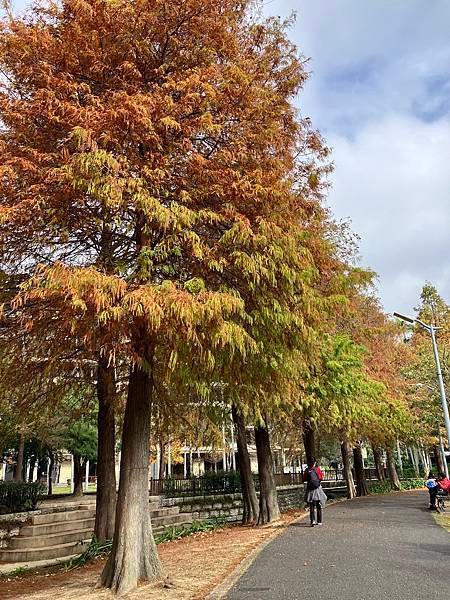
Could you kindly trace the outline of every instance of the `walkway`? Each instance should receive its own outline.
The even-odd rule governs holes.
[[[330,506],[324,512],[325,524],[321,527],[309,528],[309,519],[294,524],[283,534],[265,548],[245,575],[239,580],[225,598],[230,600],[443,600],[450,597],[450,533],[438,526],[427,508],[428,492],[406,492],[399,494],[367,497]]]

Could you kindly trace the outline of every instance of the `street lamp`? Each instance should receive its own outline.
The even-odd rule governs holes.
[[[435,333],[440,328],[433,325],[429,325],[422,322],[421,320],[413,318],[394,312],[394,316],[408,323],[414,324],[416,323],[428,332],[431,336],[436,369],[440,393],[442,407],[444,414],[445,426],[449,445],[450,443],[450,418],[441,369]],[[447,463],[445,460],[446,471],[448,470]]]

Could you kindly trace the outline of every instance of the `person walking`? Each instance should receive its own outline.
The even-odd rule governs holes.
[[[316,463],[315,459],[311,458],[308,462],[308,467],[303,474],[303,480],[306,484],[305,497],[305,502],[309,505],[310,513],[310,519],[311,527],[318,525],[322,525],[323,521],[322,516],[322,510],[325,506],[327,498],[323,490],[321,483],[323,479],[323,473]]]

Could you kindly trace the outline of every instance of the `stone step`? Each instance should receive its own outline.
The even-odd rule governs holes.
[[[89,529],[69,531],[57,533],[38,536],[22,536],[22,532],[19,536],[11,538],[9,548],[18,550],[21,549],[36,549],[52,547],[71,542],[75,542],[85,540],[92,537],[93,533],[93,528],[87,528]]]
[[[73,521],[90,518],[95,518],[95,509],[83,509],[78,510],[74,510],[55,512],[43,514],[35,515],[32,517],[31,522],[32,525],[37,525],[54,523],[58,522]]]
[[[85,529],[94,529],[95,521],[95,517],[85,519],[81,519],[70,521],[65,521],[36,525],[29,525],[21,527],[20,532],[20,536],[38,536],[71,531],[79,531]]]
[[[150,511],[151,515],[151,519],[152,519],[164,516],[170,516],[179,514],[180,510],[178,506],[173,507],[159,508],[155,510]]]
[[[14,563],[17,562],[39,561],[44,560],[69,556],[69,555],[80,554],[84,552],[90,544],[91,538],[80,541],[77,541],[46,547],[27,549],[6,549],[0,550],[0,562]]]
[[[152,518],[152,527],[156,528],[160,526],[164,526],[188,522],[191,515],[184,513],[177,514]]]
[[[173,525],[158,525],[157,527],[153,527],[152,529],[153,535],[159,535],[163,533],[168,529],[172,527]],[[188,520],[185,520],[181,522],[174,524],[177,529],[188,528],[192,525],[192,519]]]

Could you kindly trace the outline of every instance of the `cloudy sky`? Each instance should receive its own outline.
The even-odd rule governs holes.
[[[311,58],[310,67],[312,76],[298,102],[303,114],[311,116],[316,127],[320,129],[333,149],[335,168],[329,202],[338,219],[351,219],[354,231],[361,237],[361,263],[379,273],[379,292],[387,311],[410,311],[417,303],[421,287],[425,280],[431,280],[446,299],[450,300],[450,41],[450,0],[263,0],[266,14],[286,16],[295,10],[297,18],[290,35],[305,55]],[[14,0],[15,9],[22,9],[27,0]]]
[[[450,1],[444,0],[264,0],[266,14],[285,16],[295,11],[298,16],[290,36],[310,59],[311,78],[298,102],[303,114],[310,115],[333,149],[335,168],[329,202],[337,218],[351,219],[353,228],[361,237],[360,245],[363,265],[372,267],[379,275],[379,292],[387,311],[411,311],[416,304],[424,281],[431,280],[446,299],[450,299]]]

